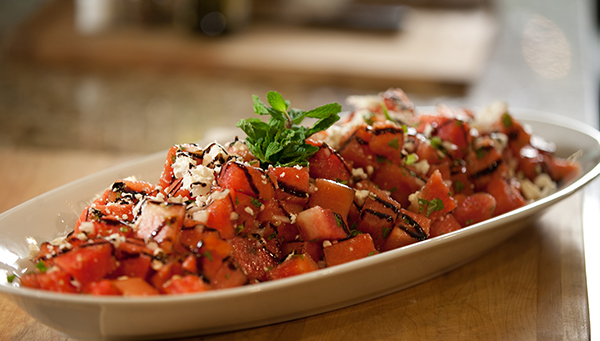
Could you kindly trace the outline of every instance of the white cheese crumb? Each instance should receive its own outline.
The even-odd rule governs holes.
[[[40,251],[39,245],[35,239],[31,237],[26,237],[26,241],[28,246],[28,258],[30,259],[34,259]]]
[[[214,171],[206,166],[200,165],[193,168],[188,171],[183,178],[183,188],[190,190],[193,197],[201,196],[205,196],[209,193],[211,188],[211,184],[215,181]]]
[[[96,233],[95,232],[95,227],[93,223],[94,222],[85,221],[87,222],[82,222],[79,227],[79,230],[87,235]]]
[[[355,178],[363,179],[364,180],[368,178],[368,176],[362,168],[353,168],[352,171],[352,176]]]
[[[173,174],[175,178],[179,179],[185,176],[190,168],[190,166],[196,166],[196,161],[192,158],[188,156],[184,155],[179,155],[178,157],[177,155],[175,162],[172,164]]]
[[[427,160],[420,160],[422,161],[415,162],[413,165],[416,171],[421,174],[427,174],[430,168],[430,166]]]
[[[244,211],[249,214],[252,215],[254,215],[254,211],[249,207],[245,207]]]
[[[355,193],[355,198],[360,207],[361,206],[362,206],[369,195],[370,191],[368,190],[356,190]]]
[[[201,224],[206,224],[208,220],[208,212],[205,210],[201,210],[193,213],[193,219],[197,221]]]
[[[216,191],[211,194],[211,197],[215,200],[220,200],[225,198],[229,193],[229,189],[225,189],[224,191],[220,192]]]

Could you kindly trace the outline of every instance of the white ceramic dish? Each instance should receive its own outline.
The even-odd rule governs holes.
[[[189,295],[144,298],[100,297],[59,294],[17,287],[6,282],[6,273],[23,270],[28,252],[26,237],[32,237],[40,242],[51,239],[73,228],[76,218],[87,203],[116,179],[132,175],[147,181],[156,181],[161,170],[166,153],[155,154],[96,174],[71,183],[37,197],[0,215],[0,290],[34,318],[70,337],[86,339],[132,339],[169,338],[226,331],[270,324],[317,314],[355,304],[401,290],[439,275],[470,261],[511,236],[530,223],[544,209],[573,193],[589,182],[600,173],[600,133],[591,127],[570,119],[545,113],[512,109],[519,120],[531,125],[535,133],[555,143],[558,156],[566,157],[579,149],[583,151],[582,161],[583,172],[577,179],[550,196],[512,212],[449,234],[354,262],[282,280],[237,288]]]

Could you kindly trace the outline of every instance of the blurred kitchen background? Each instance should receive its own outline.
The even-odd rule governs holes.
[[[139,154],[161,151],[176,143],[195,141],[214,135],[222,127],[231,127],[240,119],[252,115],[251,94],[265,97],[267,90],[277,90],[297,108],[309,109],[335,100],[345,106],[345,97],[354,94],[374,94],[392,87],[402,87],[417,105],[434,105],[441,102],[469,106],[483,106],[494,100],[505,100],[512,106],[543,110],[568,116],[598,126],[597,18],[596,3],[589,0],[387,0],[372,1],[322,0],[22,0],[0,2],[0,147],[67,149]]]

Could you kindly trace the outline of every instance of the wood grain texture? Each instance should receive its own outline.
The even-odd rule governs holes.
[[[408,289],[384,297],[332,312],[279,324],[234,332],[183,339],[188,340],[393,340],[403,339],[412,340],[587,340],[590,336],[589,318],[584,266],[581,219],[582,196],[578,193],[551,208],[534,224],[480,258],[453,271]],[[0,188],[11,194],[0,197],[0,211],[4,211],[34,196],[70,181],[123,161],[134,155],[93,154],[81,151],[53,151],[0,147]],[[0,340],[69,340],[63,336],[34,320],[18,308],[5,297],[0,295]]]

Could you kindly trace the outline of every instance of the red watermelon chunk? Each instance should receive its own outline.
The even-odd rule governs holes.
[[[304,241],[312,241],[337,240],[346,238],[348,235],[344,221],[341,217],[330,210],[322,208],[319,206],[315,206],[299,213],[296,221],[299,228],[300,235]]]
[[[306,254],[299,254],[291,257],[267,272],[267,280],[274,280],[294,276],[313,271],[318,270],[319,268],[315,261],[314,261],[310,255]]]
[[[370,256],[377,253],[373,240],[369,234],[360,234],[352,238],[328,246],[323,249],[324,254],[324,258],[328,267],[345,263]]]
[[[99,280],[112,272],[116,269],[116,259],[112,256],[113,248],[112,244],[107,243],[95,244],[86,244],[69,252],[63,254],[54,258],[54,263],[67,273],[77,280],[81,285],[85,285],[90,282]]]

